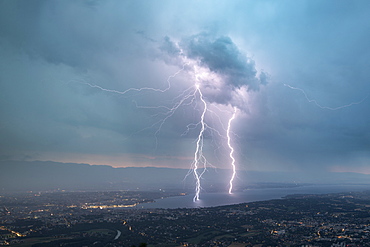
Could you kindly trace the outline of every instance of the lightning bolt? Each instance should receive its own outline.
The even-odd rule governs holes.
[[[207,104],[203,97],[203,95],[199,87],[199,84],[196,84],[196,91],[199,95],[199,97],[203,104],[203,110],[201,115],[201,119],[200,121],[201,127],[196,143],[196,149],[194,154],[193,169],[194,174],[196,181],[195,195],[193,199],[194,202],[200,199],[201,182],[201,178],[205,171],[207,162],[203,154],[203,148],[204,132],[206,127],[204,119],[205,115],[207,111]],[[198,174],[198,170],[200,163],[203,163],[204,168],[202,172]]]
[[[201,109],[200,119],[198,123],[192,123],[188,125],[186,130],[183,135],[186,135],[190,129],[199,129],[197,137],[195,141],[195,150],[191,167],[185,178],[192,173],[193,173],[195,180],[195,194],[193,200],[195,202],[200,200],[201,186],[202,177],[210,164],[203,153],[204,141],[204,136],[206,131],[218,134],[221,138],[222,134],[211,126],[207,125],[205,118],[207,114],[216,115],[220,121],[221,119],[219,116],[209,108],[206,100],[203,94],[201,86],[201,82],[207,77],[208,73],[201,70],[198,66],[194,65],[193,67],[195,80],[195,83],[191,86],[184,90],[175,97],[169,105],[164,105],[150,106],[140,105],[135,101],[133,101],[137,108],[151,109],[159,111],[153,116],[161,118],[155,121],[143,130],[151,128],[155,129],[154,138],[155,136],[155,148],[159,144],[157,139],[166,121],[173,116],[178,109],[183,106],[195,106]],[[191,63],[187,62],[183,64],[182,68],[167,78],[167,85],[163,88],[141,87],[143,88],[131,88],[121,91],[106,88],[86,82],[79,82],[81,83],[95,89],[110,93],[125,95],[131,92],[137,92],[150,91],[160,93],[165,93],[171,89],[171,80],[184,70]],[[231,143],[231,125],[236,116],[237,108],[234,108],[234,112],[228,122],[227,131],[227,143],[230,150],[230,155],[232,170],[232,176],[229,182],[230,186],[229,193],[232,193],[233,183],[236,174],[235,159],[233,156],[234,150]]]
[[[229,182],[229,194],[233,193],[232,192],[233,186],[233,181],[235,177],[236,173],[235,159],[233,155],[234,151],[234,149],[232,145],[231,144],[231,138],[230,133],[232,121],[234,120],[236,116],[236,112],[237,108],[235,107],[234,106],[234,111],[232,117],[229,119],[227,129],[227,143],[230,150],[230,151],[229,155],[231,160],[232,174],[231,178]]]
[[[120,91],[111,89],[107,89],[102,87],[98,85],[91,84],[87,82],[79,82],[81,83],[89,86],[92,88],[96,88],[101,90],[102,91],[119,94],[123,95],[128,93],[132,91],[140,92],[143,91],[150,91],[159,92],[163,93],[167,91],[171,88],[171,84],[170,80],[175,77],[181,72],[184,71],[186,66],[190,64],[187,62],[185,63],[184,63],[181,69],[176,72],[172,75],[170,75],[167,79],[167,87],[163,89],[147,87],[137,88],[130,88],[124,91]]]
[[[200,130],[196,142],[196,149],[194,154],[194,158],[191,171],[193,172],[196,181],[195,184],[195,195],[193,201],[199,200],[201,188],[201,179],[206,170],[207,165],[208,163],[203,153],[204,137],[204,133],[208,126],[205,122],[205,115],[207,111],[207,103],[204,98],[198,82],[200,77],[196,73],[195,77],[196,81],[195,85],[185,90],[179,95],[175,97],[172,106],[139,106],[135,100],[134,103],[137,108],[154,109],[161,109],[165,111],[156,115],[163,115],[162,119],[152,124],[149,128],[153,128],[157,126],[155,133],[156,147],[157,145],[157,138],[165,122],[171,117],[172,117],[178,108],[184,105],[192,105],[198,96],[201,103],[202,101],[203,109],[200,118],[199,124],[191,124],[195,126],[200,125]],[[79,82],[93,88],[110,93],[125,95],[131,92],[153,91],[154,92],[164,93],[171,89],[171,79],[177,76],[181,72],[185,70],[185,66],[189,65],[189,63],[185,63],[181,69],[167,78],[167,87],[163,89],[147,87],[137,88],[131,88],[121,91],[106,88],[86,82]],[[199,170],[203,165],[203,170],[199,172]]]
[[[313,103],[318,107],[322,109],[331,110],[333,111],[349,107],[360,104],[365,101],[368,97],[370,95],[365,96],[362,100],[357,102],[353,102],[349,104],[344,105],[336,107],[331,107],[320,105],[316,100],[312,99],[309,98],[306,93],[303,89],[291,86],[287,84],[282,84],[285,86],[293,90],[297,90],[301,92],[305,96],[306,100],[310,103]]]

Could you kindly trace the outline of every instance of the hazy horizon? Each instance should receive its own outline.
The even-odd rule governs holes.
[[[109,191],[130,190],[153,191],[163,190],[167,191],[193,193],[195,181],[189,169],[171,168],[147,167],[137,167],[115,168],[110,166],[68,163],[51,162],[43,161],[33,161],[29,162],[21,161],[0,161],[2,171],[0,174],[0,193],[4,193],[32,191]],[[316,172],[316,174],[310,174],[306,172],[269,172],[247,171],[238,171],[234,183],[234,192],[239,192],[246,189],[269,188],[280,188],[313,185],[350,185],[357,184],[370,185],[370,175],[354,173]],[[202,179],[202,193],[211,193],[220,192],[227,193],[229,178],[231,174],[231,169],[226,169],[208,168]]]
[[[297,180],[319,181],[319,174],[340,173],[354,180],[349,173],[357,173],[365,181],[370,171],[370,74],[369,23],[370,2],[365,0],[354,1],[338,0],[321,1],[317,0],[206,1],[128,1],[108,0],[74,1],[14,0],[0,2],[0,162],[0,174],[9,168],[5,161],[24,162],[31,166],[31,161],[52,161],[60,164],[75,163],[124,167],[167,167],[194,171],[188,175],[189,188],[195,188],[197,178],[204,176],[202,183],[211,184],[221,181],[225,187],[233,176],[230,172],[235,164],[236,173],[235,184],[244,184],[255,178],[243,174],[252,171],[263,179],[262,172],[279,174],[298,173]],[[28,174],[38,175],[32,170],[40,167],[27,167],[27,174],[13,177],[15,182],[25,183]],[[204,167],[218,169],[223,172],[212,178],[201,172]],[[160,182],[173,181],[163,173]],[[56,182],[62,180],[61,174],[54,173]],[[66,177],[76,175],[65,173]]]

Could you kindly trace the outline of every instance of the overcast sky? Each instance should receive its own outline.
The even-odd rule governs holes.
[[[201,0],[161,1],[81,1],[5,0],[0,2],[0,156],[2,160],[42,160],[111,165],[116,167],[147,166],[190,168],[196,147],[196,139],[201,127],[199,123],[204,106],[194,84],[198,86],[209,108],[205,115],[204,153],[214,167],[229,168],[226,128],[235,106],[237,110],[231,133],[238,169],[265,171],[347,171],[370,173],[370,96],[366,99],[370,92],[370,1],[315,0],[267,1],[207,1]]]

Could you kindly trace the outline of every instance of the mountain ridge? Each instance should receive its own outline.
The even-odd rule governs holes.
[[[81,163],[65,163],[50,161],[0,161],[0,191],[22,191],[45,190],[153,190],[159,189],[192,191],[194,187],[194,177],[189,173],[189,169],[154,167],[123,167],[115,168],[108,165],[93,165]],[[256,184],[303,184],[307,183],[318,184],[329,184],[370,183],[370,175],[357,173],[345,173],[323,172],[319,173],[295,172],[273,172],[251,171],[238,171],[235,181],[235,189],[244,189],[252,186]],[[202,185],[205,190],[212,191],[222,190],[228,186],[228,180],[231,174],[231,170],[209,168],[202,178]]]

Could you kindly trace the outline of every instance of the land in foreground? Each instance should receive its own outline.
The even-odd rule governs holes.
[[[3,205],[0,211],[0,244],[18,247],[23,246],[142,246],[213,246],[305,246],[370,246],[370,192],[341,193],[321,195],[293,195],[283,199],[208,208],[166,209],[129,209],[131,205],[164,196],[157,192],[123,192],[107,192],[32,194],[9,195],[0,197],[0,205]]]

